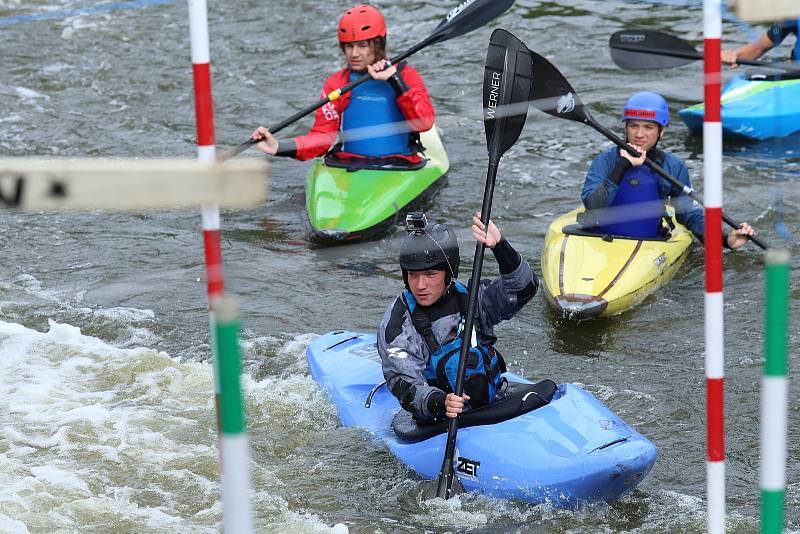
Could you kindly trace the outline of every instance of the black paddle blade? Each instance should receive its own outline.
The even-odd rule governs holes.
[[[470,32],[486,24],[508,10],[513,4],[515,0],[467,0],[462,2],[448,13],[446,17],[436,28],[428,39],[430,43],[444,41]]]
[[[615,64],[624,69],[641,70],[672,68],[684,65],[703,58],[702,53],[698,52],[691,44],[677,37],[659,31],[634,29],[617,31],[610,37],[609,42],[611,57]]]
[[[438,483],[438,478],[437,480],[426,482],[421,493],[421,500],[426,501],[433,499],[437,497]],[[464,493],[464,489],[457,476],[451,470],[452,478],[449,494],[444,498],[448,499],[454,496],[459,495]]]
[[[497,29],[492,33],[487,51],[483,89],[483,98],[485,131],[490,157],[496,160],[516,142],[525,124],[530,96],[531,85],[533,81],[532,70],[531,51],[514,35],[503,29]]]
[[[579,122],[594,122],[589,112],[585,108],[578,95],[566,79],[555,66],[542,56],[535,52],[531,52],[534,81],[531,92],[531,98],[533,105],[543,112],[559,118],[563,118]]]

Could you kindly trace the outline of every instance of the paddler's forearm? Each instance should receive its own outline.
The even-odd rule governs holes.
[[[502,274],[509,274],[518,268],[522,260],[520,255],[510,244],[505,238],[501,238],[495,247],[491,249],[498,263],[500,272]]]
[[[631,162],[625,158],[620,157],[608,176],[604,178],[592,192],[583,198],[583,203],[587,210],[598,209],[608,207],[616,195],[623,176],[632,166]]]
[[[296,142],[292,139],[283,139],[278,141],[278,148],[275,156],[284,157],[297,158],[297,147]]]
[[[538,280],[529,265],[504,237],[492,250],[498,263],[504,289],[516,293],[516,310],[518,310],[534,296],[538,288]]]

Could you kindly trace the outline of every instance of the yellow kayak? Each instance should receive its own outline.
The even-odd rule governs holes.
[[[576,217],[585,209],[579,208],[556,219],[547,230],[541,260],[546,298],[550,304],[566,318],[577,319],[612,316],[623,312],[636,305],[670,280],[686,258],[692,239],[690,231],[673,220],[675,227],[668,238],[642,239],[592,235],[578,227]]]

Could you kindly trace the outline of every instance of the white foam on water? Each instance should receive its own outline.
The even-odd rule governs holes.
[[[32,275],[23,273],[15,276],[7,281],[0,281],[0,289],[13,290],[21,290],[25,293],[38,299],[54,303],[69,310],[87,313],[91,313],[91,309],[84,307],[76,307],[76,305],[83,301],[85,290],[79,290],[71,293],[67,290],[60,290],[46,289],[38,279]]]
[[[452,528],[458,530],[469,528],[482,527],[486,527],[489,521],[489,517],[484,510],[473,510],[465,509],[462,502],[462,496],[456,496],[446,500],[438,497],[421,503],[422,507],[427,513],[425,516],[417,516],[417,520],[421,523],[427,523],[432,520],[446,528]]]
[[[141,309],[125,307],[114,307],[95,310],[93,314],[97,317],[108,319],[113,321],[126,323],[133,322],[138,322],[150,320],[155,318],[155,314],[153,310],[147,309]]]
[[[9,534],[30,534],[27,528],[23,522],[13,519],[1,512],[0,513],[0,531]]]
[[[13,123],[22,122],[23,118],[19,115],[15,113],[6,117],[0,117],[0,124],[5,123]]]
[[[165,353],[143,348],[122,349],[81,333],[77,327],[50,321],[48,332],[35,331],[18,324],[0,321],[0,430],[0,532],[56,532],[102,531],[108,524],[125,531],[168,530],[172,533],[218,533],[223,515],[219,493],[218,458],[211,366],[205,363],[177,361]],[[244,388],[258,424],[262,402],[270,405],[267,419],[287,417],[285,424],[336,427],[333,407],[308,409],[309,400],[318,403],[322,394],[308,376],[296,375],[287,380],[269,379],[257,383],[245,375]],[[312,513],[294,511],[273,489],[283,484],[268,469],[254,462],[256,524],[283,525],[277,531],[328,532],[331,527]],[[150,313],[127,309],[111,309],[110,317],[147,318]]]
[[[55,63],[53,64],[44,66],[40,71],[44,74],[53,74],[58,73],[65,70],[70,70],[75,68],[75,66],[64,63]]]
[[[38,99],[50,100],[49,96],[25,87],[17,86],[14,90],[25,100],[32,101]]]

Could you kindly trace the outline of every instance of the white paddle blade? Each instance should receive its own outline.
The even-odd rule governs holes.
[[[251,159],[220,164],[181,159],[0,159],[0,207],[27,210],[85,209],[138,210],[176,208],[194,208],[204,205],[216,205],[228,208],[254,208],[266,200],[268,168],[266,161]]]

